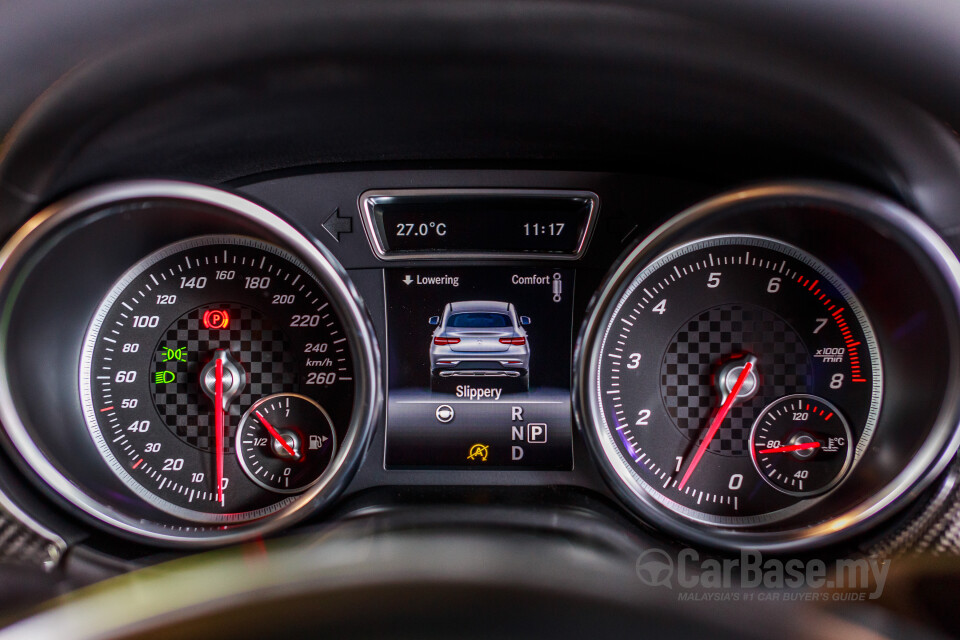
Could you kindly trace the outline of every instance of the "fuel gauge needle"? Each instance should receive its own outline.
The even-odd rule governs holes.
[[[260,412],[256,412],[256,415],[260,422],[270,434],[283,448],[292,458],[299,458],[294,450],[273,426],[262,416]]]
[[[746,361],[733,387],[714,418],[706,434],[701,442],[679,485],[679,489],[683,490],[692,473],[697,466],[706,450],[732,407],[738,399],[738,394],[753,368],[753,361]]]

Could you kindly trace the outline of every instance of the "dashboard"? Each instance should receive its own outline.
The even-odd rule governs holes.
[[[306,541],[306,549],[335,537],[430,530],[562,533],[561,549],[624,548],[631,564],[647,548],[685,549],[724,560],[750,549],[769,557],[890,558],[927,551],[954,556],[960,437],[960,218],[960,153],[947,96],[919,94],[900,78],[867,74],[871,63],[852,56],[836,67],[789,36],[790,47],[738,12],[628,3],[514,2],[510,11],[483,3],[381,3],[191,8],[156,2],[154,23],[104,7],[105,23],[78,29],[75,52],[60,59],[20,43],[42,77],[0,100],[0,353],[0,522],[22,542],[0,548],[0,558],[55,578],[54,592],[205,554]],[[774,23],[823,38],[825,24],[800,22],[784,7]],[[50,7],[49,24],[67,32],[71,15]],[[405,540],[428,559],[430,544]],[[15,59],[0,46],[0,69]],[[34,19],[15,13],[25,33]]]

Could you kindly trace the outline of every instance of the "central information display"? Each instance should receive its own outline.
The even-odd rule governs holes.
[[[387,270],[386,275],[389,392],[385,462],[388,468],[571,469],[572,465],[572,419],[570,393],[573,279],[572,269],[490,268]]]

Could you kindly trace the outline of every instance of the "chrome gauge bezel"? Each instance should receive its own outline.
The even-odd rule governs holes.
[[[773,249],[806,265],[837,289],[863,331],[871,361],[872,398],[868,418],[856,447],[855,465],[872,438],[880,409],[883,381],[879,350],[870,321],[856,297],[839,277],[808,252],[776,239],[749,234],[727,234],[702,237],[673,246],[658,254],[630,280],[611,309],[611,313],[596,353],[605,353],[609,351],[606,341],[616,322],[616,317],[635,290],[647,284],[645,278],[672,260],[693,250],[731,245]],[[617,475],[631,486],[642,488],[645,494],[671,511],[692,521],[711,526],[748,527],[773,523],[795,515],[812,507],[822,496],[794,504],[782,509],[746,518],[735,518],[724,516],[710,516],[676,502],[643,479],[616,444],[605,412],[599,410],[591,419],[605,458],[614,465]],[[592,396],[598,407],[602,405],[603,390],[596,385]],[[599,380],[601,363],[597,357],[594,372]]]
[[[259,478],[255,469],[250,464],[243,454],[242,443],[243,431],[258,407],[279,397],[294,397],[307,402],[316,408],[325,418],[329,425],[333,425],[333,421],[327,411],[319,403],[305,395],[293,393],[278,393],[258,399],[241,417],[235,437],[235,454],[241,466],[250,480],[265,490],[281,495],[292,495],[302,492],[303,488],[287,490],[271,485]],[[331,428],[331,445],[335,451],[338,445],[335,430]],[[324,472],[306,486],[309,487],[321,481],[326,472]]]
[[[87,222],[119,213],[129,216],[150,215],[150,210],[136,206],[138,202],[155,201],[182,202],[211,208],[248,228],[260,230],[267,241],[300,260],[317,279],[341,319],[350,341],[354,365],[355,395],[351,420],[342,443],[323,478],[275,512],[256,520],[230,525],[207,526],[184,522],[181,526],[146,518],[107,501],[64,472],[62,466],[48,456],[32,436],[18,410],[9,386],[0,384],[0,416],[6,440],[13,452],[54,494],[100,524],[132,536],[174,546],[209,546],[255,538],[286,527],[326,504],[344,489],[359,465],[382,407],[379,351],[371,321],[363,303],[344,270],[321,244],[272,212],[240,196],[215,188],[175,181],[151,180],[114,183],[86,190],[45,208],[17,231],[0,252],[0,293],[5,295],[4,321],[0,327],[0,379],[9,379],[7,335],[10,311],[17,285],[53,245]]]
[[[800,497],[811,496],[819,496],[827,493],[843,481],[845,477],[862,455],[863,450],[868,442],[865,442],[866,430],[854,447],[848,447],[848,452],[841,469],[833,480],[825,486],[815,491],[807,492],[800,492],[790,491],[776,484],[761,470],[757,459],[756,440],[755,435],[763,420],[777,404],[784,401],[795,400],[799,398],[814,398],[817,403],[824,405],[835,414],[842,425],[847,438],[851,439],[851,431],[848,423],[842,412],[833,404],[825,399],[807,394],[793,394],[781,398],[765,408],[757,418],[751,430],[749,443],[751,456],[754,467],[763,480],[775,489],[787,494]],[[874,424],[868,426],[872,433],[876,421],[874,416]]]
[[[220,246],[250,247],[261,250],[289,262],[295,267],[309,273],[307,267],[297,258],[273,244],[247,236],[229,235],[204,235],[183,240],[167,246],[146,257],[128,270],[111,288],[99,306],[86,334],[80,359],[79,390],[86,425],[105,462],[127,487],[145,501],[159,509],[184,520],[206,524],[228,524],[232,522],[248,521],[267,516],[283,509],[297,498],[292,495],[280,498],[273,504],[256,512],[240,514],[233,513],[217,514],[188,509],[172,504],[137,480],[118,459],[108,444],[95,404],[95,395],[91,378],[94,367],[94,351],[103,329],[105,319],[132,283],[142,274],[148,271],[157,263],[173,255],[190,249],[215,245]],[[249,476],[256,484],[263,486],[255,477]],[[288,493],[297,494],[300,490]]]
[[[609,486],[643,521],[689,541],[732,551],[747,546],[774,552],[796,551],[838,542],[874,526],[927,488],[955,455],[960,444],[960,398],[945,398],[925,441],[894,478],[863,501],[825,519],[797,524],[798,518],[787,519],[779,529],[777,523],[762,527],[734,527],[688,518],[659,501],[639,483],[618,455],[611,455],[601,405],[596,392],[599,382],[600,344],[611,316],[634,278],[660,256],[685,243],[717,234],[697,231],[722,218],[725,223],[746,206],[833,204],[861,222],[896,229],[899,242],[909,243],[911,250],[918,250],[950,294],[940,302],[947,316],[950,346],[960,344],[960,263],[946,244],[929,226],[903,207],[887,199],[859,189],[829,184],[792,183],[760,186],[722,194],[682,212],[658,228],[618,261],[591,303],[576,343],[574,393],[575,414],[581,431]],[[960,370],[954,357],[949,364],[948,389],[960,385]],[[732,234],[736,234],[736,223],[728,225]]]

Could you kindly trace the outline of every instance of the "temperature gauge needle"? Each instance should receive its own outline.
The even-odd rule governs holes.
[[[215,359],[215,388],[214,397],[215,409],[215,428],[216,468],[217,498],[218,502],[223,503],[223,475],[224,471],[223,464],[224,424],[223,395],[223,361],[220,357]]]
[[[814,441],[800,444],[784,446],[761,450],[757,453],[763,454],[778,453],[784,453],[811,449],[820,447],[822,443]]]
[[[697,466],[706,450],[735,402],[737,401],[739,393],[753,368],[753,361],[746,361],[733,387],[714,418],[707,432],[698,448],[679,485],[679,489],[683,490],[692,473]]]
[[[260,422],[277,442],[278,442],[291,457],[298,458],[298,457],[294,450],[271,424],[258,412],[255,413]]]

